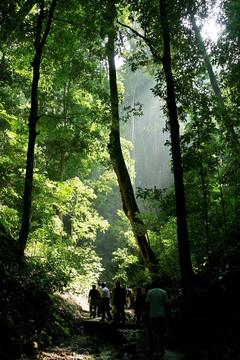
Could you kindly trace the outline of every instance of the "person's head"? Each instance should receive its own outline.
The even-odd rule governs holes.
[[[161,279],[160,278],[157,278],[153,279],[153,280],[151,284],[151,288],[161,288],[163,287],[163,283]]]
[[[98,286],[100,287],[101,286],[101,282],[98,282]]]
[[[116,282],[116,287],[120,287],[120,282]]]
[[[151,286],[152,290],[154,288],[158,288],[159,287],[157,281],[152,281]]]
[[[102,284],[102,288],[106,287],[106,282],[103,282]]]
[[[96,289],[96,285],[92,285],[92,288],[95,289]]]

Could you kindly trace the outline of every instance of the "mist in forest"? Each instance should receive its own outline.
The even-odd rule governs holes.
[[[173,183],[173,177],[170,164],[171,158],[170,147],[164,144],[169,140],[169,133],[164,130],[166,123],[166,118],[162,112],[163,101],[154,95],[151,89],[155,86],[155,80],[147,74],[139,70],[133,73],[128,69],[128,79],[125,83],[125,100],[123,106],[135,107],[135,103],[142,103],[143,116],[137,116],[131,113],[127,124],[122,124],[121,129],[122,135],[133,143],[134,147],[131,153],[131,157],[135,162],[136,177],[134,181],[134,187],[149,188],[157,187],[162,189],[171,187]]]

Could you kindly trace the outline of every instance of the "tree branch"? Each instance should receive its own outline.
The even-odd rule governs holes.
[[[122,23],[118,20],[117,19],[117,23],[122,26],[130,30],[136,35],[145,41],[145,42],[149,47],[154,57],[161,62],[163,61],[163,58],[159,55],[157,51],[151,43],[151,41],[148,37],[141,34],[130,26]]]

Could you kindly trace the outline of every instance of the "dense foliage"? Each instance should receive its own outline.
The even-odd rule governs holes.
[[[166,37],[170,44],[171,68],[176,102],[177,118],[180,131],[179,145],[185,198],[187,233],[196,288],[201,291],[217,285],[239,300],[239,292],[234,290],[230,277],[239,278],[240,185],[239,180],[240,159],[239,130],[239,34],[239,1],[140,1],[49,1],[18,0],[0,4],[0,215],[1,227],[0,262],[5,325],[10,331],[26,309],[16,299],[16,294],[26,292],[26,299],[36,284],[31,301],[41,302],[47,317],[54,318],[50,303],[56,291],[86,295],[92,283],[102,279],[111,283],[119,279],[124,285],[144,286],[150,281],[150,275],[141,257],[129,222],[121,210],[121,196],[109,155],[109,136],[112,122],[107,59],[110,18],[114,20],[116,62],[121,61],[117,73],[117,80],[121,126],[121,147],[141,212],[138,216],[142,224],[139,233],[148,233],[149,243],[159,262],[159,273],[173,297],[181,292],[183,274],[179,258],[181,254],[179,217],[176,205],[176,165],[174,161],[174,146],[165,62]],[[39,319],[29,316],[26,324],[13,330],[12,340],[39,329],[38,338],[51,337],[51,329],[42,324],[36,325],[44,311],[38,312]],[[213,15],[221,28],[221,34],[216,41],[203,37],[202,29]],[[17,253],[19,247],[26,209],[29,210],[29,227],[22,266]],[[25,165],[30,153],[31,120],[35,120],[32,180]],[[26,194],[26,184],[31,187],[31,193]],[[19,342],[17,352],[22,350]]]

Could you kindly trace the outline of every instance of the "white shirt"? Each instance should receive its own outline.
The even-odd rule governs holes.
[[[104,298],[110,298],[110,294],[109,289],[105,286],[106,287],[102,288],[102,292],[101,297]]]

